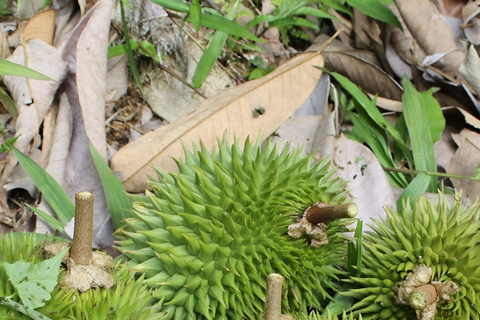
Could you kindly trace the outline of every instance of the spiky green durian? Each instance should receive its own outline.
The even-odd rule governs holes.
[[[130,272],[128,264],[121,265],[117,262],[113,275],[115,286],[109,289],[102,288],[92,289],[82,293],[66,288],[55,288],[51,294],[51,299],[47,301],[44,306],[35,310],[51,319],[70,319],[74,320],[83,319],[97,320],[112,319],[123,319],[127,320],[142,319],[157,319],[161,317],[156,312],[159,306],[152,307],[150,303],[152,299],[152,292],[143,285],[143,277],[136,279],[134,274]],[[42,262],[45,258],[42,252],[46,239],[40,240],[41,236],[33,233],[16,234],[12,233],[0,236],[0,252],[1,262],[13,263],[20,260],[35,263]],[[5,305],[0,304],[0,319],[33,319]],[[15,293],[6,279],[0,279],[0,297],[10,296]],[[65,271],[60,271],[59,280],[65,275]],[[0,277],[4,275],[0,271]]]
[[[328,310],[327,309],[327,314],[323,315],[317,312],[318,311],[313,311],[309,314],[308,315],[302,314],[300,318],[300,320],[362,320],[362,316],[360,314],[356,317],[354,317],[353,313],[349,313],[348,316],[345,310],[342,315],[343,316],[339,316],[335,313],[333,313]]]
[[[407,277],[417,277],[416,273],[420,268],[431,269],[431,276],[425,281],[435,285],[449,284],[460,289],[460,293],[453,290],[443,298],[437,304],[435,319],[480,319],[480,247],[477,243],[480,239],[480,207],[478,203],[470,207],[463,207],[460,202],[460,196],[456,195],[452,208],[440,193],[439,201],[435,205],[422,196],[417,200],[413,208],[407,204],[402,214],[398,214],[388,207],[386,211],[386,220],[377,222],[372,227],[374,231],[364,236],[363,266],[361,276],[353,279],[359,287],[345,294],[359,300],[352,309],[362,313],[364,319],[417,319],[416,311],[408,305],[398,304],[397,301]]]
[[[145,272],[148,286],[156,288],[155,297],[164,302],[162,310],[166,319],[260,319],[263,313],[267,273],[279,273],[285,278],[283,313],[294,313],[312,307],[320,308],[320,302],[328,296],[326,288],[333,288],[331,279],[343,273],[336,267],[345,265],[345,245],[341,232],[345,230],[344,222],[331,222],[328,229],[329,243],[318,248],[311,248],[305,239],[293,239],[287,233],[287,227],[296,221],[306,208],[319,201],[335,204],[345,203],[346,199],[345,185],[332,177],[333,172],[324,161],[312,166],[313,156],[303,157],[301,149],[290,152],[288,146],[280,151],[268,141],[262,153],[259,141],[252,143],[247,140],[242,149],[237,140],[232,147],[225,137],[218,145],[218,152],[195,147],[193,153],[185,149],[185,162],[176,160],[180,173],[168,173],[156,167],[159,181],[149,180],[153,192],[132,207],[136,217],[125,220],[127,225],[117,232],[119,248],[138,272]]]

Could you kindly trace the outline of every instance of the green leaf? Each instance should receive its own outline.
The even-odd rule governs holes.
[[[242,27],[236,23],[223,17],[215,15],[207,14],[203,13],[202,16],[201,25],[208,28],[228,33],[230,35],[231,35],[243,38],[262,43],[266,43],[251,33],[247,31],[247,29]]]
[[[35,320],[50,320],[52,319],[39,312],[34,310],[29,314],[28,315],[27,311],[23,305],[16,302],[10,298],[8,297],[1,297],[0,304],[8,306],[11,308],[28,316]]]
[[[66,235],[66,233],[64,229],[64,225],[59,221],[53,217],[39,209],[35,207],[28,204],[25,204],[28,208],[34,212],[44,220],[51,226],[63,234]]]
[[[332,314],[337,314],[337,315],[341,314],[345,312],[345,310],[349,310],[353,305],[353,298],[344,295],[343,296],[341,292],[337,292],[334,296],[332,301],[330,301],[325,309],[323,310],[322,315],[324,317],[328,317],[328,320],[332,318],[328,316]]]
[[[428,124],[427,116],[419,94],[416,90],[413,85],[406,76],[403,80],[404,92],[402,96],[403,112],[411,140],[414,161],[416,170],[423,171],[436,172],[437,170],[436,162],[433,143],[430,131]],[[428,189],[431,193],[436,191],[436,177],[429,177],[430,181]]]
[[[310,7],[303,7],[298,9],[292,14],[299,15],[309,15],[325,19],[331,19],[336,20],[339,22],[344,23],[344,21],[322,10]]]
[[[362,253],[363,239],[362,235],[363,227],[363,220],[358,218],[356,229],[354,235],[354,239],[349,240],[347,250],[347,270],[352,277],[359,277],[361,273],[362,259]]]
[[[297,26],[311,28],[315,30],[319,29],[317,25],[313,22],[307,19],[299,17],[288,17],[280,19],[271,22],[269,27],[278,27],[294,25]]]
[[[123,2],[120,2],[120,9],[121,13],[122,25],[123,30],[125,39],[125,44],[126,50],[128,54],[128,60],[127,65],[130,69],[137,85],[139,88],[142,95],[143,93],[143,87],[135,61],[133,55],[133,50],[130,44],[130,40],[129,33],[126,20],[125,17],[125,12]]]
[[[439,103],[433,94],[436,90],[434,88],[430,88],[429,90],[419,93],[420,100],[423,107],[424,108],[427,121],[430,131],[433,143],[434,143],[440,140],[446,124],[446,121]]]
[[[9,61],[4,59],[0,59],[0,75],[6,75],[17,76],[34,79],[38,80],[53,81],[54,80],[36,71],[29,68]]]
[[[373,0],[345,0],[349,5],[357,9],[366,15],[380,21],[385,22],[398,27],[398,28],[403,29],[399,21],[392,11],[381,2],[383,1]]]
[[[346,90],[359,102],[358,106],[365,110],[370,118],[379,126],[385,130],[392,138],[397,145],[404,154],[408,164],[410,165],[413,163],[413,159],[410,150],[400,134],[383,116],[376,106],[376,104],[352,82],[347,78],[339,74],[334,72],[330,72],[324,68],[320,68],[335,78],[345,90]]]
[[[397,201],[397,211],[401,214],[403,211],[403,205],[404,201],[408,201],[412,206],[414,203],[416,198],[426,192],[429,186],[431,179],[427,174],[422,172],[415,177],[410,183]]]
[[[101,179],[105,195],[115,228],[117,229],[123,225],[123,220],[130,216],[126,212],[132,208],[132,200],[127,196],[125,188],[119,178],[114,174],[98,152],[94,147],[92,143],[90,143],[90,150],[97,170]]]
[[[179,0],[150,0],[154,3],[158,4],[166,9],[184,13],[188,13],[190,10],[189,6],[186,2]]]
[[[192,25],[194,28],[196,32],[198,32],[200,27],[202,14],[201,9],[200,1],[198,0],[193,0],[191,7],[190,5],[189,15]]]
[[[0,88],[0,100],[3,105],[7,111],[13,118],[17,117],[17,110],[16,106],[14,102],[8,93],[2,88]]]
[[[11,284],[14,288],[26,310],[29,315],[33,314],[33,310],[44,305],[51,298],[50,294],[57,284],[60,264],[64,256],[70,248],[66,248],[56,256],[38,263],[32,263],[21,260],[11,264],[4,262],[3,267]]]
[[[193,77],[192,82],[193,87],[197,88],[201,87],[201,86],[207,77],[221,53],[223,49],[224,44],[228,35],[225,32],[217,31],[214,35],[208,46],[199,61]],[[235,4],[227,15],[227,19],[219,17],[227,21],[232,22],[228,19],[233,19],[239,2],[237,0]]]
[[[34,161],[25,155],[13,146],[12,150],[16,156],[19,162],[33,181],[37,187],[42,193],[46,200],[60,220],[65,224],[71,220],[74,216],[75,210],[75,206],[69,197],[59,184],[40,166]]]

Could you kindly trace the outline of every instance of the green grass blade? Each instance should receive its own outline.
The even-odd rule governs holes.
[[[243,38],[262,43],[264,43],[264,41],[258,38],[251,33],[247,31],[247,29],[242,27],[236,23],[224,17],[220,16],[203,13],[201,21],[201,25],[208,28],[228,33],[230,35],[231,35]]]
[[[75,210],[75,206],[67,194],[59,184],[40,166],[34,161],[25,155],[13,146],[12,150],[20,163],[40,191],[59,219],[65,224],[71,220],[74,216]]]
[[[319,29],[317,25],[311,21],[307,19],[299,17],[288,17],[280,19],[271,22],[269,27],[274,27],[291,26],[291,25],[310,28],[317,30]]]
[[[416,198],[426,192],[429,186],[431,179],[427,174],[422,172],[415,177],[407,187],[397,201],[397,211],[401,214],[403,211],[403,202],[408,200],[411,205],[415,204],[414,203]]]
[[[18,114],[16,106],[14,102],[8,93],[2,88],[0,88],[0,99],[3,105],[8,112],[13,118],[17,117]]]
[[[400,134],[383,116],[376,106],[374,102],[353,83],[347,78],[337,73],[326,71],[337,80],[343,88],[349,92],[359,103],[359,106],[365,110],[370,118],[379,126],[385,129],[402,151],[409,165],[413,163],[412,155],[407,145]]]
[[[192,86],[196,88],[201,87],[214,65],[217,60],[223,49],[223,46],[227,37],[227,33],[223,32],[217,31],[214,35],[208,46],[199,61],[192,80]]]
[[[142,95],[143,95],[143,87],[135,61],[133,55],[133,50],[130,44],[130,39],[128,31],[127,23],[125,17],[125,13],[124,6],[123,2],[120,2],[120,6],[122,25],[123,30],[125,39],[125,47],[128,54],[128,60],[127,65],[132,73]]]
[[[314,16],[318,18],[325,19],[332,19],[344,24],[344,21],[322,10],[310,7],[302,7],[293,12],[293,14],[298,15],[309,15]]]
[[[29,209],[33,211],[44,220],[51,226],[62,233],[62,234],[66,235],[66,233],[64,229],[64,225],[59,221],[53,217],[39,209],[35,207],[28,204],[25,205],[29,208]]]
[[[440,140],[446,125],[446,121],[439,103],[433,95],[435,91],[432,87],[429,90],[418,93],[423,107],[424,108],[433,143],[434,143]]]
[[[54,80],[36,71],[29,68],[9,61],[4,59],[0,59],[0,75],[8,75],[17,76],[34,79],[39,80],[54,81]]]
[[[387,167],[396,167],[396,163],[393,160],[388,140],[384,130],[376,124],[367,116],[363,110],[359,109],[359,114],[350,113],[350,118],[354,125],[354,127],[349,137],[363,144],[365,141],[372,150],[382,166]],[[400,188],[404,188],[408,185],[408,181],[403,174],[396,172],[387,172],[387,176],[392,186]]]
[[[202,16],[200,1],[198,0],[193,0],[191,7],[190,5],[189,15],[191,19],[192,26],[193,26],[196,32],[198,32],[200,27],[201,21],[201,14]]]
[[[189,5],[185,2],[180,0],[150,0],[154,3],[158,4],[166,9],[184,13],[189,13],[190,9]]]
[[[437,170],[434,148],[430,130],[428,125],[424,125],[428,123],[427,116],[420,96],[408,78],[405,76],[403,80],[404,92],[402,96],[403,112],[410,137],[414,161],[415,161],[415,169],[422,171],[436,172]],[[436,192],[436,179],[431,176],[428,190],[431,192]]]
[[[114,174],[98,152],[90,142],[90,150],[97,170],[101,179],[105,195],[115,228],[119,228],[124,224],[123,220],[129,217],[128,212],[132,206],[132,200],[127,196],[125,188],[118,177]]]
[[[346,3],[351,6],[356,8],[363,13],[368,16],[383,22],[396,26],[401,29],[403,29],[399,21],[392,11],[381,2],[383,1],[373,0],[346,0]]]

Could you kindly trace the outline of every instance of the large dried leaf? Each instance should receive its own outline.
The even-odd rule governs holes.
[[[234,132],[240,139],[245,139],[248,135],[255,137],[261,132],[265,137],[274,132],[311,94],[318,82],[322,72],[312,66],[323,66],[323,56],[316,54],[308,53],[296,57],[273,72],[264,77],[227,90],[212,98],[205,100],[196,110],[170,125],[162,127],[125,146],[116,153],[112,159],[112,169],[120,173],[127,191],[132,192],[142,192],[146,187],[147,175],[154,175],[155,171],[151,167],[152,163],[168,171],[176,170],[175,162],[170,157],[183,157],[182,141],[189,145],[191,141],[197,142],[201,139],[207,148],[212,148],[216,142],[216,137],[220,136],[227,130],[229,137],[233,138]]]
[[[456,153],[446,168],[448,173],[472,177],[476,175],[476,170],[480,161],[480,149],[471,142],[469,138],[465,138],[465,141],[461,144]],[[463,195],[470,199],[472,203],[475,201],[480,194],[480,181],[475,181],[464,179],[451,179],[456,189],[463,192]]]
[[[480,19],[477,17],[480,13],[480,1],[471,1],[465,5],[462,10],[462,15],[463,25],[465,26],[463,30],[469,42],[475,45],[480,45],[480,23],[479,25]]]
[[[38,39],[42,40],[51,45],[53,41],[53,38],[55,26],[55,22],[57,11],[55,10],[46,10],[38,13],[32,18],[28,22],[23,32],[23,36],[26,41],[33,39]]]
[[[379,96],[395,100],[401,100],[402,92],[401,86],[390,76],[377,65],[374,62],[374,54],[370,51],[349,51],[324,52],[325,63],[325,67],[331,71],[344,75],[357,85],[369,93],[374,94],[378,94]]]
[[[55,92],[67,73],[67,65],[63,60],[57,50],[44,42],[36,39],[31,39],[26,45],[28,56],[28,67],[29,67],[55,80],[55,81],[28,80],[24,78],[12,76],[4,76],[4,82],[11,92],[17,107],[18,115],[16,126],[16,135],[20,135],[15,145],[20,151],[29,155],[30,151],[27,147],[31,145],[32,140],[38,135],[39,128],[53,100]],[[5,167],[1,180],[5,181],[13,170],[17,163],[16,157],[11,152],[7,157],[8,163]],[[10,61],[23,65],[25,60],[23,47],[18,47],[15,51],[9,58]],[[38,140],[33,144],[41,142]]]
[[[359,213],[357,218],[361,218],[366,222],[367,226],[372,223],[371,219],[378,219],[384,217],[383,207],[388,206],[395,207],[395,200],[392,188],[386,175],[377,159],[371,150],[358,142],[349,139],[342,135],[339,139],[335,140],[334,164],[338,167],[336,174],[341,177],[344,181],[348,181],[347,188],[359,208]]]
[[[423,48],[428,55],[442,54],[446,54],[441,61],[443,71],[451,75],[456,73],[465,55],[460,51],[458,51],[457,45],[453,36],[449,28],[441,18],[433,3],[429,0],[418,0],[414,1],[408,0],[394,0],[395,3],[406,25],[418,44]]]
[[[60,104],[69,104],[72,113],[73,123],[71,140],[69,145],[61,148],[68,147],[68,154],[65,160],[65,173],[62,185],[72,199],[77,192],[89,190],[95,195],[94,240],[95,244],[111,244],[113,227],[99,176],[96,171],[94,162],[90,152],[89,145],[90,141],[105,160],[106,158],[106,143],[104,123],[108,35],[113,4],[113,0],[102,0],[89,10],[79,23],[64,48],[63,57],[70,65],[70,71],[65,80],[63,88],[65,95],[61,95]],[[59,152],[64,155],[65,150]],[[68,102],[61,100],[66,98]]]

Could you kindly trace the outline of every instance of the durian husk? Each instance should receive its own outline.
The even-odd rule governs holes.
[[[145,319],[160,319],[162,314],[156,313],[161,305],[151,306],[152,292],[143,285],[143,277],[136,278],[134,273],[129,272],[129,265],[116,262],[113,274],[115,286],[109,289],[103,288],[92,289],[85,292],[80,292],[66,288],[56,287],[51,294],[51,299],[47,301],[45,305],[35,310],[52,319],[84,319],[96,320],[113,319],[122,320]],[[12,233],[0,236],[0,256],[3,262],[12,263],[19,260],[35,263],[44,260],[43,248],[46,242],[46,237],[32,233],[15,234]],[[31,319],[31,318],[5,305],[0,305],[0,319]],[[13,288],[8,283],[7,279],[0,279],[0,296],[8,296],[14,294]],[[59,281],[65,276],[66,270],[60,272]],[[4,276],[0,271],[0,277]]]
[[[423,264],[432,269],[431,283],[439,282],[444,283],[452,282],[460,287],[460,292],[451,295],[449,301],[438,301],[435,319],[480,319],[480,247],[477,243],[480,239],[480,206],[478,202],[470,207],[461,206],[460,195],[455,196],[455,202],[451,208],[441,193],[437,203],[433,203],[421,196],[412,207],[407,203],[402,214],[398,214],[390,208],[386,208],[386,220],[376,221],[372,232],[368,232],[364,237],[363,263],[361,276],[353,279],[358,288],[345,293],[359,301],[351,308],[357,313],[361,313],[364,319],[417,319],[415,310],[409,306],[396,303],[397,287],[415,267]]]
[[[347,230],[345,221],[330,222],[327,230],[328,243],[318,248],[311,248],[307,239],[294,239],[288,235],[288,227],[310,206],[320,201],[335,205],[347,202],[347,193],[342,182],[332,177],[333,171],[324,160],[313,166],[313,156],[303,157],[303,151],[298,148],[290,152],[288,146],[281,151],[268,141],[261,151],[260,139],[252,144],[248,139],[242,147],[237,140],[233,145],[225,138],[218,142],[218,151],[209,151],[202,145],[191,152],[185,147],[185,161],[176,160],[180,172],[168,173],[157,167],[158,178],[149,181],[152,191],[144,197],[134,197],[137,202],[132,206],[135,217],[126,220],[126,226],[117,231],[119,249],[134,267],[135,271],[145,273],[147,286],[156,288],[155,298],[164,301],[161,312],[166,312],[169,319],[261,319],[263,315],[267,274],[277,273],[284,277],[282,313],[306,312],[309,307],[319,308],[336,288],[333,280],[345,275],[346,255],[345,239],[342,232]]]

